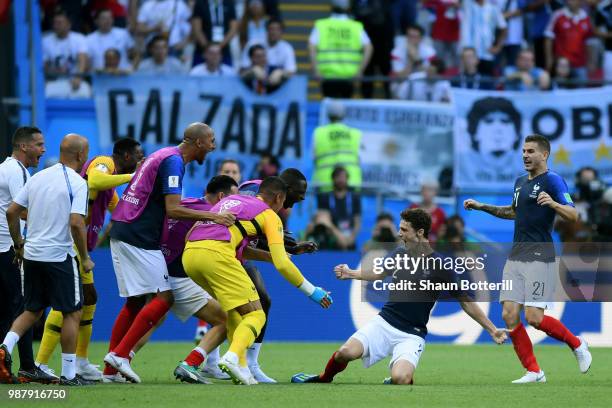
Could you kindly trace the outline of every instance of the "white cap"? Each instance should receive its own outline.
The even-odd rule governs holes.
[[[341,102],[332,100],[329,104],[327,108],[327,114],[329,118],[343,119],[345,115],[345,110],[344,106]]]

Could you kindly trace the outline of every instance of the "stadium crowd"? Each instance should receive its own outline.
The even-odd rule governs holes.
[[[352,83],[366,77],[384,80],[384,96],[399,99],[449,101],[451,86],[482,89],[541,90],[587,86],[590,80],[612,80],[612,1],[604,0],[331,0],[331,18],[315,21],[308,40],[313,78],[322,78],[322,92],[326,96],[352,97]],[[115,75],[140,74],[167,74],[203,76],[218,75],[238,75],[257,93],[271,92],[297,71],[295,48],[283,38],[284,23],[278,0],[89,0],[83,8],[82,1],[62,0],[41,0],[44,36],[42,47],[47,79],[47,95],[51,97],[91,97],[88,74],[101,73]],[[355,68],[337,75],[327,73],[323,68],[326,37],[319,33],[325,20],[334,24],[341,20],[359,23],[352,26],[360,36]],[[361,96],[368,98],[373,96],[373,81],[366,80],[361,83]],[[341,75],[342,81],[332,80]]]

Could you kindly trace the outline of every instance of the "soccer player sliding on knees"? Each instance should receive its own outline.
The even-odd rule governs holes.
[[[425,337],[430,313],[441,294],[439,290],[409,292],[401,291],[389,292],[389,299],[378,315],[349,338],[331,357],[322,373],[318,375],[299,373],[292,377],[291,383],[331,383],[334,376],[343,371],[351,361],[361,358],[365,367],[369,367],[391,355],[390,370],[392,376],[384,380],[384,384],[413,384],[413,376],[425,346]],[[442,258],[429,246],[428,235],[431,225],[431,216],[423,209],[407,209],[402,211],[399,229],[399,237],[404,244],[386,257],[383,261],[393,260],[397,256],[424,257],[418,269],[412,270],[397,268],[385,269],[379,274],[362,266],[362,270],[350,270],[346,264],[336,266],[334,270],[337,278],[343,280],[349,279],[371,281],[382,281],[388,276],[392,277],[393,283],[412,282],[419,288],[419,282],[425,280],[445,284],[458,283],[455,271],[436,268],[426,268],[428,259]],[[497,344],[503,343],[507,337],[504,330],[496,328],[476,303],[464,293],[457,291],[451,291],[451,295],[459,302],[463,310],[486,330]],[[381,265],[389,265],[386,261]],[[442,263],[430,262],[434,265]]]

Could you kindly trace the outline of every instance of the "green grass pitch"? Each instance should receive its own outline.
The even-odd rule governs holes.
[[[535,346],[535,352],[548,380],[547,384],[514,385],[509,382],[521,376],[523,371],[515,356],[511,345],[496,346],[492,345],[463,346],[428,344],[415,374],[415,386],[390,386],[381,384],[384,377],[388,376],[387,360],[365,370],[359,361],[354,362],[330,384],[289,384],[291,375],[298,372],[318,373],[339,344],[325,343],[264,343],[260,359],[265,372],[281,382],[275,385],[235,386],[227,381],[218,381],[213,385],[196,385],[180,383],[173,378],[172,372],[178,361],[188,353],[193,345],[186,343],[157,343],[148,344],[135,359],[133,366],[143,381],[140,385],[115,385],[99,384],[94,386],[68,389],[68,399],[62,402],[38,401],[8,401],[8,385],[0,385],[0,407],[100,407],[107,408],[128,407],[132,408],[217,407],[251,408],[256,407],[352,407],[382,407],[397,406],[412,407],[579,407],[610,407],[612,403],[612,349],[592,348],[594,360],[590,371],[585,375],[579,373],[574,356],[566,346]],[[91,348],[90,359],[97,364],[103,360],[106,344],[94,343]],[[50,365],[58,371],[61,364],[57,351]],[[40,385],[25,385],[18,388],[44,387]]]

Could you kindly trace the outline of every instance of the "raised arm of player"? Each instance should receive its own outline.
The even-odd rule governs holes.
[[[236,216],[228,212],[215,213],[208,211],[202,211],[190,209],[180,205],[181,197],[179,194],[169,194],[165,196],[165,206],[167,217],[170,218],[179,220],[183,219],[200,221],[209,220],[222,225],[230,226],[234,224]]]
[[[96,169],[94,168],[89,171],[88,176],[88,186],[90,190],[101,191],[107,190],[111,188],[119,186],[126,183],[130,182],[132,178],[132,174],[124,174],[112,175]]]
[[[469,315],[472,319],[481,325],[489,334],[495,343],[499,344],[504,343],[507,338],[507,335],[505,330],[497,328],[495,326],[490,320],[477,303],[471,300],[464,299],[459,301],[461,306],[465,313]]]
[[[464,201],[464,208],[467,210],[477,210],[485,212],[490,214],[496,217],[504,219],[514,219],[516,214],[513,205],[501,206],[496,206],[479,202],[473,199],[468,199]]]
[[[342,280],[353,280],[374,281],[383,279],[384,275],[374,273],[373,271],[368,271],[361,269],[350,269],[347,264],[340,264],[333,269],[337,279]]]

